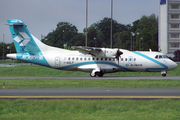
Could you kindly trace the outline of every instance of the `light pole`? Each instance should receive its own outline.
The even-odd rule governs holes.
[[[86,0],[86,38],[85,45],[87,48],[87,28],[88,16],[88,0]]]
[[[131,51],[135,50],[134,49],[134,38],[135,36],[140,34],[138,31],[136,34],[132,32],[131,33],[132,36],[131,41]]]
[[[141,33],[137,32],[136,34],[139,35]]]
[[[111,0],[111,36],[110,40],[111,38],[110,48],[112,48],[112,23],[113,11],[113,0]]]
[[[9,49],[10,50],[10,54],[11,54],[11,45],[6,47],[8,48],[6,49]],[[11,58],[10,60],[10,66],[11,64]]]
[[[95,43],[95,48],[96,46],[96,37],[94,37]]]
[[[4,33],[3,35],[3,61],[4,59]]]
[[[131,36],[132,34],[131,39],[131,51],[133,51],[133,45],[134,47],[133,42],[134,40],[133,39],[135,35],[135,33],[131,32]]]
[[[141,48],[142,46],[141,50],[143,50],[143,38],[141,38]]]
[[[140,37],[139,44],[139,52],[141,49],[140,50],[141,47],[140,42],[141,44],[141,39]]]

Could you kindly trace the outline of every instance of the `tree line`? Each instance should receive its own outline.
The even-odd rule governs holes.
[[[139,19],[135,21],[131,24],[127,24],[127,25],[119,23],[115,20],[112,20],[112,44],[113,48],[117,48],[131,50],[147,51],[150,49],[153,51],[158,51],[158,17],[154,14],[153,14],[149,16],[143,16]],[[62,48],[69,48],[72,46],[85,46],[86,32],[86,28],[84,28],[83,33],[79,33],[77,27],[74,25],[68,22],[59,22],[57,25],[56,29],[51,32],[41,40],[44,43],[48,45],[57,47]],[[92,47],[103,47],[108,48],[110,47],[111,25],[111,18],[106,17],[101,20],[95,23],[94,23],[88,27],[87,32],[87,46]],[[13,43],[10,44],[0,43],[0,55],[2,59],[3,53],[3,45],[5,46],[4,55],[5,55],[10,52],[7,48],[7,46],[11,46],[11,53],[15,53],[15,48]]]
[[[112,20],[112,44],[113,48],[119,48],[131,50],[141,50],[143,51],[151,49],[155,51],[158,51],[158,17],[155,16],[155,14],[148,16],[143,15],[140,19],[135,21],[131,24],[126,25],[119,23],[115,20]],[[55,46],[61,48],[63,48],[65,43],[69,46],[85,46],[86,30],[84,27],[83,33],[78,33],[77,27],[67,22],[59,22],[56,29],[49,33],[42,41],[44,43],[51,46]],[[111,18],[109,18],[105,17],[105,18],[101,20],[98,22],[94,23],[88,27],[87,34],[87,46],[92,47],[105,47],[109,48],[110,46],[110,40],[111,32],[110,34],[111,24]]]

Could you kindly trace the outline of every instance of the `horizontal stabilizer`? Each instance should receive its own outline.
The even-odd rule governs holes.
[[[23,26],[23,24],[6,24],[4,25],[15,26]]]

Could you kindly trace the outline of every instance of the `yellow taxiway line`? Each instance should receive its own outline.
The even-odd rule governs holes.
[[[180,99],[180,96],[0,96],[0,99],[21,99],[19,98],[24,99],[162,99],[166,98],[173,99]]]

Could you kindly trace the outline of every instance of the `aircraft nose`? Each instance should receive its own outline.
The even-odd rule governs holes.
[[[169,69],[174,69],[178,66],[177,65],[175,62],[171,61],[169,65]]]

